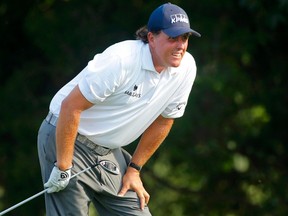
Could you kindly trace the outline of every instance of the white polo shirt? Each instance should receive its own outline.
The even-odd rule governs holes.
[[[52,100],[50,106],[50,111],[58,117],[60,110],[61,102],[77,84],[86,99],[95,105],[90,108],[82,112],[78,132],[98,144],[110,148],[117,148],[128,144],[136,140],[159,115],[161,115],[166,118],[177,118],[183,115],[187,102],[196,74],[196,67],[194,59],[187,51],[184,56],[180,66],[176,68],[168,68],[160,73],[155,70],[150,52],[149,45],[144,43],[139,40],[131,40],[114,44],[106,49],[103,53],[96,55],[80,73],[57,93]]]

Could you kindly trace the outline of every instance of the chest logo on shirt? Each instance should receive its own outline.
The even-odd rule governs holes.
[[[129,97],[133,97],[140,98],[141,96],[141,94],[137,92],[138,86],[136,85],[135,84],[132,91],[127,90],[123,93],[125,94],[131,96]]]

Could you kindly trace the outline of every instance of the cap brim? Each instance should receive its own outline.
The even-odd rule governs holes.
[[[177,37],[184,34],[188,33],[192,33],[192,35],[194,35],[198,37],[201,37],[201,34],[197,32],[196,31],[189,28],[177,27],[172,27],[174,28],[164,29],[162,30],[164,33],[171,37]]]

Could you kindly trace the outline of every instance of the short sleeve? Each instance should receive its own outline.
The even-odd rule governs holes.
[[[90,61],[85,69],[83,78],[79,81],[79,88],[84,97],[89,101],[94,104],[102,102],[115,91],[120,84],[121,74],[122,70],[121,69],[121,61],[119,57],[108,54],[103,53],[95,55],[94,59]]]
[[[192,59],[190,59],[190,63],[188,69],[185,70],[187,71],[183,71],[181,72],[186,72],[185,76],[183,76],[181,84],[174,94],[170,101],[168,105],[162,113],[161,115],[166,118],[178,118],[183,116],[187,105],[189,96],[196,76],[196,65],[194,60],[192,56]]]

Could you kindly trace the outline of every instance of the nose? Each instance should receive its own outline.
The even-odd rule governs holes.
[[[178,37],[177,40],[177,48],[180,49],[184,49],[185,48],[186,40],[185,41],[182,37]]]

